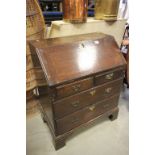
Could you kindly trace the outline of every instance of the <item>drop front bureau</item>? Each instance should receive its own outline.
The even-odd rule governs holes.
[[[48,92],[48,97],[40,99],[40,106],[42,113],[43,119],[48,125],[53,136],[54,145],[56,149],[58,149],[64,146],[66,138],[77,129],[83,126],[88,125],[96,120],[101,117],[108,117],[112,120],[115,120],[117,118],[119,109],[118,106],[118,101],[124,76],[124,71],[126,66],[126,62],[119,49],[114,37],[100,33],[92,33],[88,34],[66,37],[51,39],[31,41],[30,44],[30,48],[32,53],[37,53],[38,58],[39,59],[35,61],[39,61],[44,73],[47,82]]]

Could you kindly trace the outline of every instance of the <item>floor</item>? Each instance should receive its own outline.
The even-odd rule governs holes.
[[[52,141],[52,138],[46,123],[43,122],[40,114],[39,111],[36,111],[27,115],[27,155],[128,155],[129,153],[129,134],[128,136],[129,128],[128,130],[129,124],[129,108],[128,95],[129,93],[127,88],[124,88],[121,94],[119,102],[119,110],[120,108],[118,119],[112,122],[107,118],[98,120],[98,121],[86,128],[82,128],[72,135],[70,137],[66,142],[66,146],[62,148],[57,151],[55,151]]]

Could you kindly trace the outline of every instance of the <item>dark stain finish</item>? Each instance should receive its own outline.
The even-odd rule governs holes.
[[[43,70],[48,84],[47,88],[48,92],[45,99],[40,98],[40,107],[42,114],[43,119],[48,125],[53,136],[54,143],[55,149],[59,149],[65,145],[65,141],[68,136],[82,126],[85,126],[90,124],[100,117],[108,117],[112,120],[116,119],[118,115],[118,101],[124,76],[124,71],[126,66],[126,62],[119,49],[116,42],[112,36],[107,35],[99,33],[94,33],[90,34],[80,35],[74,36],[57,38],[53,39],[31,41],[30,46],[31,52],[38,55],[38,64],[40,64]]]
[[[118,79],[120,80],[113,81],[109,83],[107,83],[103,85],[97,86],[99,87],[94,87],[90,89],[72,96],[65,98],[61,100],[59,100],[55,102],[53,102],[53,109],[55,113],[55,118],[61,118],[68,114],[72,113],[94,103],[98,102],[116,94],[119,92],[120,92],[122,81],[124,79]]]
[[[61,85],[57,87],[56,88],[56,93],[57,91],[56,95],[56,99],[60,99],[66,97],[70,95],[73,95],[84,90],[86,90],[92,87],[93,87],[93,78],[85,78],[87,79],[79,80],[78,80],[74,82],[67,84]]]
[[[116,107],[118,103],[117,101],[118,101],[119,96],[115,96],[103,101],[101,99],[101,101],[97,103],[84,108],[83,109],[65,117],[61,119],[57,120],[56,119],[57,129],[58,134],[62,134],[82,124],[92,119],[93,118],[98,116],[107,111]]]
[[[104,70],[115,68],[119,66],[123,66],[125,64],[125,60],[122,55],[113,37],[111,36],[106,36],[102,38],[86,41],[82,41],[70,43],[66,43],[61,45],[55,45],[51,47],[41,48],[37,48],[37,53],[41,63],[43,69],[46,74],[45,75],[47,79],[48,84],[51,86],[61,84],[67,81],[71,80],[76,79],[100,72]],[[102,60],[106,60],[107,61],[102,61]]]

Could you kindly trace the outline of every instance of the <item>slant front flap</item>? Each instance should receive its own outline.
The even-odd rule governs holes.
[[[90,40],[86,41],[86,40],[78,42],[73,43],[69,43],[58,45],[53,46],[47,48],[37,49],[37,53],[41,62],[42,67],[44,71],[48,82],[50,86],[57,84],[59,84],[69,80],[73,80],[81,77],[100,72],[110,69],[125,65],[125,61],[113,37],[109,36],[107,36],[103,38]]]

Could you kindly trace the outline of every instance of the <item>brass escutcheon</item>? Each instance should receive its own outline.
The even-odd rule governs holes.
[[[79,101],[76,101],[72,103],[73,108],[74,107],[78,107],[79,105]]]
[[[110,93],[112,90],[112,88],[110,87],[108,88],[106,88],[105,91],[106,93]]]

